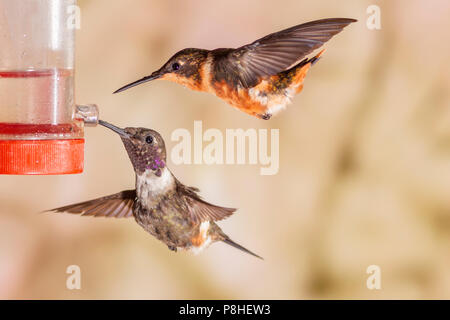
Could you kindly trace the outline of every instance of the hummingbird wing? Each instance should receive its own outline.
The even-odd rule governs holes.
[[[76,214],[80,214],[84,216],[125,218],[132,217],[132,212],[134,201],[136,197],[136,193],[135,190],[126,190],[121,192],[111,195],[84,202],[74,204],[49,210],[46,212],[64,212]]]
[[[231,75],[233,80],[245,88],[253,87],[259,83],[262,77],[275,75],[286,70],[310,53],[321,46],[345,27],[349,24],[358,20],[343,18],[332,18],[313,21],[302,24],[274,33],[268,35],[249,44],[219,55],[219,59],[215,61],[216,69],[218,74],[228,75],[224,80],[229,80]]]
[[[199,189],[192,187],[188,187],[177,181],[177,191],[181,198],[183,202],[183,206],[185,206],[189,214],[192,221],[196,223],[200,223],[204,221],[218,221],[226,218],[233,214],[237,210],[234,208],[229,208],[217,206],[209,203],[203,200],[197,193]]]

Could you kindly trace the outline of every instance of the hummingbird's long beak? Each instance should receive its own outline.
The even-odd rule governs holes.
[[[163,74],[159,71],[155,71],[149,76],[147,76],[141,79],[126,85],[120,88],[114,92],[112,93],[115,94],[124,91],[130,88],[134,87],[143,83],[157,79],[161,77],[162,75]]]
[[[109,123],[105,121],[101,120],[99,120],[99,124],[105,127],[110,129],[120,135],[121,137],[126,138],[130,138],[129,134],[124,131],[124,130]]]

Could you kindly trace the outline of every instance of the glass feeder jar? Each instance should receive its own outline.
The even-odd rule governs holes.
[[[0,174],[71,174],[83,172],[84,150],[84,123],[75,116],[74,87],[74,44],[77,14],[76,0],[0,0]]]

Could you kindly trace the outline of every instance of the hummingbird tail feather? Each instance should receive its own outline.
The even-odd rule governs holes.
[[[310,59],[309,60],[308,62],[312,64],[310,65],[314,65],[320,58],[325,51],[327,49],[324,49],[320,51],[317,55]]]
[[[303,82],[310,68],[320,59],[322,55],[325,51],[325,49],[323,49],[316,55],[312,58],[306,58],[304,59],[299,63],[287,71],[288,72],[294,70],[295,74],[294,78],[293,78],[292,82],[294,85],[295,93],[297,94],[301,92],[303,88]]]
[[[304,73],[302,74],[306,75],[306,73],[312,65],[313,65],[320,59],[322,55],[326,50],[327,49],[322,49],[319,53],[312,58],[305,58],[300,62],[289,69],[285,72],[288,72],[292,70],[297,70],[297,73]]]
[[[262,257],[254,253],[242,246],[235,242],[229,238],[224,238],[226,239],[221,240],[225,243],[233,247],[249,254],[260,259],[264,260]]]

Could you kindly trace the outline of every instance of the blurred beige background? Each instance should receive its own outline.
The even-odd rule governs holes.
[[[85,173],[75,176],[34,177],[0,176],[0,298],[105,299],[110,298],[182,299],[427,298],[450,298],[450,87],[448,31],[450,27],[450,3],[446,1],[245,1],[238,0],[216,1],[81,0],[82,21],[77,36],[76,90],[78,103],[97,103],[101,108],[102,118],[120,126],[146,126],[160,131],[171,149],[170,133],[177,128],[193,129],[193,120],[203,120],[203,128],[280,128],[280,170],[276,176],[259,176],[259,165],[169,165],[181,182],[199,187],[205,199],[219,205],[239,207],[237,214],[219,224],[232,238],[266,258],[262,262],[223,244],[215,244],[198,257],[184,252],[174,254],[130,220],[113,220],[53,214],[39,215],[39,211],[116,192],[134,186],[134,175],[123,146],[117,137],[103,128],[87,128]],[[119,87],[152,72],[177,50],[187,47],[215,48],[239,46],[267,34],[304,22],[326,17],[351,17],[359,20],[325,45],[327,52],[308,74],[303,91],[289,108],[270,121],[260,121],[235,110],[211,95],[193,92],[172,83],[158,82],[138,87],[118,95],[110,94]],[[82,290],[66,290],[66,268],[73,263],[81,267]],[[366,267],[379,264],[382,274],[382,289],[371,291],[366,288]],[[381,6],[382,30],[368,30],[366,8],[372,4]]]

